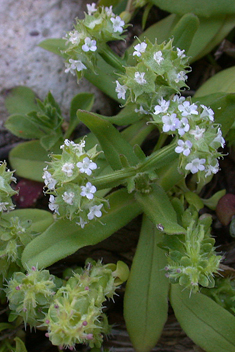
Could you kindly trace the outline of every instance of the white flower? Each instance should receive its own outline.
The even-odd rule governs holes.
[[[73,45],[77,45],[79,44],[81,39],[81,34],[76,30],[72,30],[74,31],[69,32],[69,34],[65,37],[69,39],[67,40],[73,44]]]
[[[182,104],[178,105],[178,109],[181,113],[182,117],[183,116],[198,115],[197,106],[196,104],[190,104],[190,102],[188,101],[184,101]]]
[[[142,105],[140,105],[139,110],[137,107],[135,110],[136,113],[145,114],[149,114],[149,112],[145,110],[144,109]]]
[[[144,79],[145,73],[146,72],[139,73],[141,72],[135,72],[135,76],[134,80],[139,84],[142,85],[147,83],[148,82]]]
[[[50,210],[58,214],[59,215],[60,215],[58,209],[59,211],[59,205],[55,203],[56,198],[52,195],[51,194],[49,198],[49,202],[48,206]]]
[[[225,142],[224,137],[223,139],[222,133],[220,128],[218,128],[218,132],[216,137],[211,144],[213,147],[218,148],[216,145],[217,143],[223,148],[224,148]]]
[[[73,192],[64,192],[64,194],[62,196],[63,199],[67,204],[72,205],[73,205],[73,199],[75,195],[75,193]]]
[[[87,181],[86,186],[81,186],[82,192],[79,194],[84,197],[85,197],[90,200],[94,198],[94,194],[96,191],[96,187],[89,182],[88,183]]]
[[[162,53],[163,52],[159,51],[153,54],[155,55],[153,57],[155,61],[159,64],[164,60],[163,55],[162,57]]]
[[[108,7],[105,7],[105,11],[107,15],[107,16],[111,17],[109,16],[115,16],[112,10],[112,6]]]
[[[192,147],[192,143],[188,140],[184,142],[183,140],[178,140],[178,145],[175,149],[175,152],[178,153],[183,153],[183,155],[188,156],[190,154],[191,150],[190,150]]]
[[[114,17],[110,17],[112,18],[110,19],[113,24],[113,31],[116,32],[122,33],[123,31],[123,27],[125,24],[125,22],[118,16]]]
[[[188,77],[185,72],[186,71],[181,71],[176,75],[175,82],[178,83],[181,81],[186,81]]]
[[[135,46],[134,47],[135,51],[133,52],[133,56],[136,56],[141,57],[141,54],[144,53],[147,47],[147,44],[145,42],[141,42],[143,43],[138,44]]]
[[[154,114],[157,115],[161,113],[166,113],[169,107],[170,103],[170,101],[166,101],[162,98],[158,100],[159,105],[156,105],[154,108]]]
[[[81,173],[86,173],[89,177],[92,173],[92,169],[93,170],[97,169],[97,164],[95,163],[87,157],[86,157],[81,161],[83,162],[79,162],[76,164],[79,169]]]
[[[175,48],[177,49],[177,55],[179,58],[183,58],[187,56],[183,53],[185,53],[185,50],[180,50],[179,48]]]
[[[71,147],[74,152],[75,152],[77,156],[81,156],[84,152],[83,149],[85,146],[85,141],[83,140],[78,144],[74,143],[76,142],[70,141],[67,139],[65,139],[64,144],[60,146],[60,149],[64,149],[66,147]]]
[[[73,163],[65,163],[62,167],[62,171],[67,175],[65,176],[71,177],[73,173],[74,165]]]
[[[205,177],[207,177],[211,175],[212,174],[216,174],[219,170],[219,164],[217,160],[216,159],[216,164],[215,166],[209,165],[206,167],[205,172]]]
[[[9,202],[0,202],[0,212],[5,211],[7,211],[9,208],[6,207],[10,205]],[[11,206],[10,209],[12,208]]]
[[[77,225],[81,226],[81,228],[84,228],[87,223],[81,216],[80,218],[80,222],[76,222]]]
[[[87,37],[85,39],[85,44],[82,45],[82,50],[85,52],[91,51],[94,52],[97,50],[96,41],[97,40],[92,40],[91,38]]]
[[[47,168],[48,167],[44,168],[44,173],[42,177],[44,180],[45,186],[50,190],[54,190],[55,188],[55,186],[57,182],[57,180],[56,180],[52,177],[51,173],[47,171]]]
[[[201,117],[204,118],[209,118],[209,120],[213,122],[214,120],[214,111],[210,108],[209,108],[204,105],[200,105],[203,109],[202,114],[201,112]]]
[[[205,131],[205,129],[203,128],[199,128],[199,125],[198,127],[197,125],[195,130],[190,130],[190,132],[189,133],[194,136],[195,140],[200,140],[202,138]]]
[[[116,82],[116,88],[115,90],[118,94],[118,99],[122,99],[125,100],[125,96],[127,88],[125,85],[121,85],[117,80]]]
[[[87,67],[79,60],[77,60],[69,59],[69,63],[65,63],[66,69],[65,68],[65,73],[71,72],[70,73],[73,75],[75,75],[76,69],[79,72],[85,69],[87,69]]]
[[[192,174],[194,174],[198,172],[198,171],[202,171],[205,170],[205,166],[202,164],[205,164],[206,160],[207,159],[203,159],[195,158],[195,159],[191,161],[193,162],[188,163],[185,167],[186,170],[191,171]]]
[[[93,2],[90,6],[90,4],[85,5],[87,6],[88,15],[92,15],[93,13],[97,11],[96,6],[95,2],[94,4]]]
[[[172,98],[172,101],[178,103],[178,104],[182,104],[185,100],[185,97],[181,96],[181,97],[177,95],[173,95],[175,96]]]
[[[89,208],[89,212],[87,216],[89,220],[91,220],[95,218],[96,217],[100,217],[102,216],[102,212],[99,210],[102,208],[103,204],[99,204],[101,205],[95,205]]]
[[[162,117],[162,121],[164,125],[163,126],[163,132],[175,131],[178,128],[179,124],[179,119],[175,116],[178,116],[174,113],[170,115],[165,115]]]
[[[188,132],[190,128],[190,126],[188,122],[188,119],[184,117],[180,120],[180,122],[178,128],[178,132],[180,136],[182,136],[186,133],[184,132]]]

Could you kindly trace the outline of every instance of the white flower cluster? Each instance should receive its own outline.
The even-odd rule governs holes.
[[[94,69],[98,47],[98,43],[105,43],[108,41],[121,39],[120,34],[121,36],[124,30],[125,22],[120,17],[115,15],[112,10],[112,6],[108,7],[102,7],[96,8],[96,3],[87,4],[87,13],[83,20],[77,20],[74,30],[67,33],[65,37],[67,46],[65,52],[67,59],[65,66],[66,66],[65,73],[69,72],[74,75],[77,74],[78,78],[81,78],[85,69]]]
[[[0,213],[6,211],[10,211],[14,209],[15,207],[12,201],[11,197],[18,193],[18,192],[14,190],[11,186],[11,182],[16,182],[16,178],[13,176],[13,172],[8,169],[7,170],[7,166],[6,162],[0,162]]]
[[[187,80],[188,64],[188,59],[182,49],[172,47],[172,41],[158,45],[157,43],[153,44],[147,40],[134,46],[133,56],[137,59],[137,63],[135,67],[126,67],[126,74],[120,77],[116,82],[116,91],[119,99],[140,103],[145,100],[145,105],[150,106],[147,100],[151,101],[153,94],[159,96],[157,98],[169,96],[180,91],[181,88],[186,87],[185,81]]]
[[[189,172],[195,174],[199,172],[206,177],[215,174],[219,171],[219,164],[217,159],[223,155],[216,150],[219,148],[224,147],[225,141],[219,126],[214,123],[214,111],[204,105],[198,105],[175,94],[172,99],[167,101],[162,98],[158,100],[158,104],[154,106],[154,110],[152,114],[153,119],[152,123],[155,123],[161,126],[163,132],[178,136],[177,146],[174,151],[180,155],[180,169],[184,170],[185,174]]]
[[[65,217],[75,221],[79,225],[83,228],[89,221],[102,216],[102,209],[105,201],[96,196],[96,188],[90,181],[93,171],[97,169],[97,165],[93,160],[97,153],[95,148],[94,148],[87,152],[84,150],[85,146],[85,141],[83,140],[77,144],[74,142],[66,139],[61,147],[62,151],[62,155],[51,155],[52,160],[47,167],[44,168],[44,173],[42,177],[44,180],[46,192],[45,193],[50,194],[49,201],[49,209],[62,218]]]

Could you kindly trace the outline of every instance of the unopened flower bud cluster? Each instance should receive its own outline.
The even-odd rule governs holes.
[[[197,292],[201,286],[211,288],[209,287],[214,287],[215,282],[214,279],[214,274],[218,272],[221,256],[216,255],[214,246],[215,240],[210,235],[210,228],[207,224],[203,224],[203,222],[192,220],[187,229],[185,240],[179,236],[176,236],[174,243],[171,241],[167,241],[167,245],[169,250],[168,264],[165,268],[167,277],[169,278],[171,283],[178,283],[182,286],[188,288],[193,292]]]
[[[113,298],[116,287],[113,272],[108,265],[102,265],[100,261],[97,263],[88,263],[85,269],[73,275],[68,281],[66,285],[60,288],[57,292],[44,320],[44,324],[48,330],[46,334],[49,338],[53,345],[59,346],[60,349],[67,348],[73,350],[75,344],[87,344],[91,347],[100,347],[103,340],[103,334],[108,334],[110,330],[107,320],[107,318],[103,312],[103,304],[106,298]]]
[[[12,267],[16,271],[17,266],[19,270],[22,268],[21,261],[21,256],[24,249],[27,244],[31,241],[34,236],[30,230],[31,223],[28,221],[22,221],[17,217],[11,217],[8,221],[1,219],[0,232],[0,248],[1,246],[0,255],[0,274],[3,279],[8,277],[12,272]]]
[[[222,157],[222,154],[217,151],[218,148],[224,147],[225,141],[219,126],[214,123],[214,114],[213,110],[203,105],[199,105],[191,102],[190,98],[188,99],[175,95],[169,100],[159,99],[158,104],[153,107],[154,110],[152,114],[153,119],[152,123],[157,124],[162,130],[164,132],[171,135],[176,135],[178,139],[175,152],[179,154],[179,169],[186,175],[190,172],[194,174],[199,173],[200,176],[207,177],[218,172],[219,168],[218,158]]]
[[[76,73],[79,80],[82,76],[85,70],[90,69],[94,70],[99,50],[106,42],[113,40],[118,40],[123,39],[121,36],[125,27],[125,22],[118,16],[113,13],[112,6],[108,7],[102,7],[96,8],[96,3],[87,4],[87,13],[83,20],[77,20],[73,30],[67,34],[65,38],[67,41],[67,48],[64,53],[67,58],[65,65],[66,65],[65,73],[71,72],[74,76]]]
[[[97,169],[97,165],[93,160],[98,154],[95,147],[87,152],[85,150],[85,141],[83,140],[78,144],[75,143],[66,139],[64,143],[61,147],[62,151],[62,155],[51,155],[52,160],[44,170],[43,178],[45,183],[46,193],[50,194],[49,201],[49,209],[53,211],[60,218],[67,218],[71,220],[75,220],[82,228],[91,220],[101,217],[105,200],[101,199],[96,196],[96,187],[92,183],[92,172]]]
[[[134,46],[133,56],[137,59],[137,65],[126,67],[126,73],[120,76],[116,83],[116,90],[118,98],[127,103],[132,102],[139,104],[143,109],[148,111],[154,103],[156,101],[162,97],[168,97],[173,94],[179,92],[183,87],[187,87],[186,82],[188,69],[188,59],[184,53],[184,50],[176,49],[172,46],[172,40],[166,43],[158,44],[157,43],[153,44],[147,40]]]
[[[0,214],[5,211],[9,211],[14,209],[15,206],[13,205],[11,197],[16,194],[17,194],[17,191],[14,191],[11,186],[10,187],[11,182],[16,182],[16,178],[14,177],[13,176],[13,172],[8,169],[7,170],[6,162],[0,162]]]

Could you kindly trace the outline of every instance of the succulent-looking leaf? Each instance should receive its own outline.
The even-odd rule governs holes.
[[[170,292],[170,301],[175,313],[176,317],[185,333],[198,345],[207,352],[235,352],[235,336],[234,332],[235,326],[235,317],[230,313],[220,306],[210,298],[200,293],[190,294],[190,291],[186,289],[182,289],[178,284],[172,284]]]
[[[136,192],[135,196],[137,201],[142,207],[143,211],[156,226],[162,229],[162,231],[168,234],[181,234],[187,231],[177,223],[177,216],[173,207],[171,204],[169,199],[164,190],[158,184],[153,184],[151,193],[144,193]]]
[[[142,227],[137,249],[132,265],[130,276],[127,284],[124,301],[124,315],[128,332],[133,345],[137,352],[148,352],[154,347],[161,334],[162,330],[167,318],[168,305],[167,300],[168,295],[169,281],[165,276],[163,268],[166,266],[166,257],[164,251],[158,247],[158,242],[161,242],[162,235],[145,215],[143,219]]]
[[[111,194],[108,198],[110,204],[110,208],[100,219],[102,222],[89,223],[82,229],[75,223],[68,220],[58,220],[53,224],[44,232],[27,245],[22,256],[22,262],[25,267],[37,264],[39,269],[48,266],[67,256],[72,254],[82,247],[98,243],[110,236],[116,231],[127,224],[135,217],[141,213],[141,208],[135,201],[134,197],[127,193],[126,189],[121,189]]]
[[[220,16],[224,14],[235,14],[235,4],[233,0],[206,0],[208,1],[200,0],[177,0],[179,1],[171,0],[151,0],[152,3],[164,10],[169,12],[178,14],[182,15],[188,13],[193,13],[200,16],[204,17],[215,16]]]

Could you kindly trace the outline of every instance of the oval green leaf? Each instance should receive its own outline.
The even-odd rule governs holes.
[[[13,88],[7,96],[5,100],[5,105],[9,114],[26,114],[32,111],[38,111],[38,107],[36,103],[36,95],[30,88],[22,86],[18,86],[18,87]]]
[[[207,352],[235,352],[235,317],[215,302],[210,298],[200,293],[190,294],[190,291],[186,289],[183,290],[179,285],[173,284],[175,285],[171,285],[170,296],[170,301],[175,313],[176,317],[185,333],[198,345]]]
[[[168,197],[163,188],[156,184],[153,184],[151,193],[144,193],[136,192],[135,196],[137,201],[142,207],[143,211],[156,226],[162,229],[163,232],[169,234],[181,234],[187,231],[177,223],[177,216],[175,211]]]
[[[177,0],[179,1],[171,0],[151,0],[151,2],[162,9],[171,13],[175,13],[181,15],[188,13],[193,13],[196,15],[204,17],[215,16],[220,16],[224,14],[235,14],[235,2],[232,0],[206,0],[208,1],[202,0]]]
[[[166,277],[163,269],[166,265],[166,259],[165,252],[157,246],[161,240],[162,235],[156,228],[154,224],[144,216],[139,240],[126,288],[124,300],[124,316],[127,328],[132,343],[136,352],[148,352],[154,347],[160,336],[167,318],[168,304],[167,300],[168,296],[169,281]]]
[[[39,268],[43,268],[53,264],[59,260],[64,258],[72,254],[82,247],[96,244],[110,236],[116,231],[127,224],[134,218],[141,213],[141,208],[135,201],[134,197],[127,193],[126,189],[121,189],[111,194],[108,198],[110,205],[110,209],[100,218],[100,222],[92,222],[86,225],[83,229],[73,222],[66,220],[58,220],[53,224],[43,233],[28,244],[25,249],[22,256],[22,264],[27,268],[37,264]]]
[[[218,73],[213,76],[204,83],[196,92],[194,97],[198,97],[205,96],[211,94],[220,92],[227,93],[235,93],[235,66],[233,66]]]
[[[131,145],[125,140],[117,129],[109,122],[102,119],[99,115],[80,110],[79,109],[77,113],[79,119],[93,132],[99,141],[100,144],[108,162],[114,170],[122,169],[122,164],[120,160],[120,154],[124,155],[127,159],[130,165],[136,165],[139,161],[135,154]]]
[[[17,217],[22,221],[29,220],[33,221],[31,225],[30,230],[38,233],[43,232],[54,222],[53,214],[48,211],[43,210],[39,209],[18,209],[12,211],[8,213],[3,213],[2,215],[3,219],[9,220],[12,217]]]

